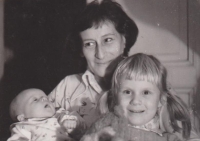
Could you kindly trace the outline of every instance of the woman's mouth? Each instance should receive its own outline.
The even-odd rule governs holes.
[[[101,65],[106,65],[111,63],[113,61],[108,61],[106,62],[96,62],[96,64]]]

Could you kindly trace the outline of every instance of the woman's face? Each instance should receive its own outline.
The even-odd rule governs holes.
[[[88,68],[95,76],[100,77],[104,77],[105,75],[108,71],[107,69],[110,64],[120,55],[122,54],[125,47],[125,38],[117,32],[114,26],[111,22],[104,22],[97,27],[93,27],[86,30],[80,33],[83,43],[83,54],[87,60]],[[111,71],[113,70],[108,70]]]

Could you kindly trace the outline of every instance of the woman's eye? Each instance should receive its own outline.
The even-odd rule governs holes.
[[[37,102],[38,100],[39,99],[34,99],[34,102]]]
[[[105,42],[110,42],[114,39],[110,38],[107,38],[106,37]]]
[[[152,92],[148,91],[144,91],[143,93],[144,95],[148,95]]]
[[[131,94],[131,91],[129,90],[124,90],[123,93],[126,94]]]
[[[86,106],[88,104],[84,101],[82,101],[82,106]]]
[[[96,46],[95,42],[86,42],[88,43],[84,43],[84,47],[87,47],[85,48],[90,47],[95,47]]]

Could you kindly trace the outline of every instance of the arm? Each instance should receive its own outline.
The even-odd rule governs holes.
[[[12,131],[12,133],[11,137],[6,141],[31,141],[31,132],[28,131],[24,129],[23,130],[21,126],[16,126],[12,129],[11,133]]]
[[[66,96],[65,98],[65,93],[67,93],[66,89],[67,90],[68,77],[67,77],[63,79],[56,87],[48,96],[49,100],[53,102],[53,103],[56,108],[60,107],[65,108],[67,105],[69,108],[69,100],[68,102]]]
[[[54,117],[56,117],[57,118],[59,123],[66,131],[71,137],[78,139],[80,139],[85,132],[86,130],[86,126],[85,122],[81,116],[80,118],[80,115],[76,112],[75,111],[70,113],[71,112],[64,110],[66,109],[61,108],[60,109],[56,111],[56,113]]]

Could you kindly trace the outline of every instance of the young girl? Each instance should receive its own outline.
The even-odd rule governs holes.
[[[109,103],[108,107],[111,112],[107,114],[102,118],[95,123],[88,132],[88,134],[82,140],[102,140],[106,139],[108,140],[114,138],[113,140],[136,140],[140,141],[173,140],[184,140],[190,137],[191,126],[190,117],[189,111],[181,99],[173,95],[168,91],[166,81],[167,77],[167,73],[165,68],[159,61],[159,60],[152,56],[139,53],[129,57],[123,60],[118,66],[113,76],[112,87],[108,99]],[[172,129],[174,130],[174,134],[168,133],[163,133],[160,127],[160,114],[162,112],[161,107],[165,105],[167,103],[167,108],[169,112],[171,124]],[[109,136],[109,133],[105,132],[110,132],[113,137]],[[107,129],[109,125],[113,128]],[[178,120],[181,123],[177,123]],[[181,132],[182,136],[179,136]],[[105,109],[100,108],[105,111]],[[103,130],[107,130],[104,132]]]

